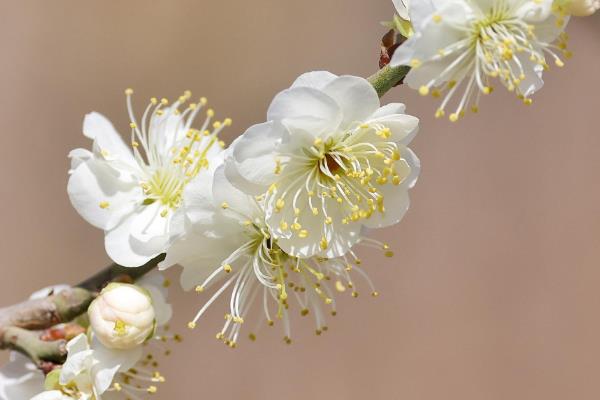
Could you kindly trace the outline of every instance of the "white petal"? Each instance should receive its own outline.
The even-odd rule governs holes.
[[[405,104],[401,103],[389,103],[377,109],[370,117],[371,119],[375,119],[390,115],[397,114],[405,114],[406,108]]]
[[[88,150],[80,148],[71,151],[68,156],[71,160],[71,172],[76,168],[82,163],[88,160],[93,157],[93,153]]]
[[[212,192],[215,206],[220,208],[225,203],[227,204],[229,209],[234,211],[224,211],[225,214],[234,213],[233,217],[239,220],[253,219],[257,213],[256,202],[253,197],[235,188],[227,178],[225,174],[224,166],[220,166],[215,172],[214,176]]]
[[[374,113],[380,106],[380,101],[376,91],[373,87],[366,79],[354,76],[341,76],[328,84],[322,91],[334,99],[342,111],[343,119],[340,127],[345,128],[355,122],[361,122],[366,118]]]
[[[131,236],[131,227],[136,215],[132,215],[115,228],[107,232],[105,236],[105,248],[109,256],[115,262],[120,265],[128,267],[136,267],[141,266],[162,252],[155,249],[154,243],[150,243],[149,247],[147,243],[142,243]]]
[[[106,117],[96,112],[91,112],[84,117],[83,130],[84,135],[94,140],[100,151],[102,151],[107,159],[111,159],[118,160],[133,166],[137,165],[132,153],[112,124]]]
[[[276,95],[269,108],[267,115],[267,119],[280,121],[287,127],[293,130],[298,129],[309,133],[314,137],[337,130],[343,116],[339,107],[333,99],[322,92],[316,89],[305,87],[298,87],[285,90]]]
[[[130,233],[132,237],[143,243],[147,243],[149,247],[156,247],[156,251],[160,251],[163,246],[159,243],[164,243],[166,238],[168,238],[170,220],[174,212],[170,208],[164,217],[160,214],[165,210],[165,206],[159,201],[155,201],[154,203],[139,207],[137,214],[132,221]]]
[[[381,124],[389,128],[391,132],[390,141],[396,142],[400,142],[407,145],[414,137],[417,134],[419,125],[419,119],[413,116],[404,114],[393,114],[395,115],[390,115],[368,120],[367,122]]]
[[[134,182],[121,179],[105,161],[90,159],[77,167],[70,176],[67,189],[72,205],[84,219],[94,226],[103,229],[109,229],[114,225],[113,221],[117,221],[131,210],[131,205],[142,198],[141,188]]]
[[[225,162],[227,165],[228,175],[234,185],[248,193],[257,194],[264,192],[269,185],[273,182],[275,167],[275,150],[281,141],[284,134],[284,128],[279,124],[272,122],[266,122],[251,127],[242,135],[235,140],[227,153]]]
[[[326,71],[314,71],[303,74],[296,79],[290,88],[301,87],[309,87],[322,90],[325,86],[337,78],[336,74]]]
[[[122,371],[126,371],[132,368],[142,358],[143,352],[143,346],[137,346],[131,349],[123,350],[110,349],[106,347],[95,338],[92,340],[93,356],[95,362],[92,373],[94,382],[94,387],[98,394],[104,393],[111,385],[117,372]]]
[[[53,391],[45,391],[31,398],[31,400],[74,400],[69,396],[63,395],[61,391],[55,390],[51,390]],[[15,398],[16,399],[9,399],[12,400],[20,400]],[[22,399],[25,400],[25,398]]]
[[[385,208],[383,214],[377,211],[373,213],[369,219],[364,220],[363,225],[368,228],[381,228],[393,225],[399,222],[403,218],[407,211],[410,203],[409,196],[407,189],[399,186],[386,185],[380,189],[385,198]]]

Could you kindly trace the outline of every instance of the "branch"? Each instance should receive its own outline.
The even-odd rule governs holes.
[[[142,266],[133,268],[121,266],[117,264],[113,264],[77,285],[77,287],[93,291],[99,291],[108,283],[116,281],[133,282],[152,270],[165,258],[165,254],[161,254],[148,262]]]
[[[100,290],[107,284],[114,281],[133,282],[152,270],[164,259],[165,255],[161,254],[142,266],[135,268],[128,268],[115,264],[111,265],[74,287],[40,299],[29,300],[18,304],[0,309],[0,349],[10,349],[18,351],[27,356],[43,370],[51,370],[54,365],[62,363],[66,357],[65,340],[44,341],[39,332],[30,331],[47,329],[59,324],[68,322],[86,312],[90,304]]]
[[[9,327],[14,327],[33,330],[45,329],[57,324],[69,321],[86,311],[94,297],[93,293],[87,290],[79,288],[71,288],[44,298],[29,300],[15,305],[0,309],[0,343],[5,330]]]
[[[403,80],[406,75],[409,71],[411,67],[403,66],[394,67],[387,65],[371,76],[367,79],[375,89],[380,97],[381,97],[396,85]]]
[[[65,340],[48,341],[44,341],[40,339],[39,333],[16,327],[9,327],[5,329],[0,346],[1,349],[10,349],[18,351],[27,356],[40,368],[50,370],[56,365],[64,363],[67,353]]]

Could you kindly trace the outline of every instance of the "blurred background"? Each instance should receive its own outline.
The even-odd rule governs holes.
[[[529,108],[501,89],[483,101],[480,114],[455,123],[432,118],[438,104],[402,86],[386,96],[384,102],[407,102],[409,112],[422,118],[421,131],[412,146],[422,160],[423,172],[412,194],[412,207],[402,224],[374,235],[390,243],[397,254],[391,259],[363,252],[363,258],[381,296],[344,297],[327,334],[316,338],[312,321],[296,316],[293,321],[293,345],[284,345],[281,330],[264,327],[255,343],[244,339],[234,351],[213,339],[222,322],[223,304],[216,305],[193,333],[184,326],[208,296],[183,292],[174,284],[171,293],[176,315],[172,327],[186,336],[160,368],[167,377],[155,399],[238,398],[247,400],[364,399],[456,400],[507,399],[597,399],[600,395],[600,178],[600,130],[598,126],[600,78],[600,16],[572,20],[568,28],[574,56],[563,69],[553,67],[545,75],[546,85]],[[271,98],[306,70],[327,69],[339,74],[370,75],[377,67],[380,38],[386,30],[378,22],[391,19],[394,10],[389,0],[219,1],[36,1],[0,2],[0,254],[0,306],[15,303],[41,287],[56,283],[76,283],[110,262],[103,249],[103,233],[85,223],[71,207],[66,192],[69,150],[91,145],[80,133],[84,114],[94,109],[110,117],[122,132],[129,132],[123,90],[133,86],[138,109],[142,109],[150,96],[176,97],[185,89],[207,97],[219,116],[235,120],[225,137],[228,143],[252,124],[263,121]],[[178,269],[168,272],[177,283]]]

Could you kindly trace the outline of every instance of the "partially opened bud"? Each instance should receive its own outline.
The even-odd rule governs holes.
[[[571,0],[568,4],[568,10],[571,15],[580,17],[585,16],[589,16],[595,13],[600,7],[600,0]]]
[[[128,349],[142,344],[154,332],[155,324],[155,313],[150,296],[144,289],[134,285],[115,283],[110,283],[89,306],[88,312],[93,333],[104,346],[115,349]]]

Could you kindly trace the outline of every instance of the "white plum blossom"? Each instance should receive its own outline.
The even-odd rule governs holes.
[[[410,15],[415,33],[396,50],[391,62],[392,66],[405,65],[412,67],[405,80],[411,88],[416,89],[423,95],[442,96],[443,100],[436,113],[436,117],[444,117],[447,108],[451,108],[449,119],[456,122],[469,107],[476,113],[481,95],[492,93],[493,81],[497,80],[510,91],[515,93],[525,104],[532,104],[531,95],[543,86],[542,71],[548,68],[548,58],[560,67],[564,65],[561,54],[568,58],[571,54],[566,50],[567,38],[563,31],[569,17],[553,5],[553,0],[425,0],[411,3]]]
[[[305,257],[317,256],[331,258],[345,255],[361,238],[363,228],[378,228],[392,225],[400,221],[409,207],[408,191],[415,184],[420,168],[419,160],[407,146],[417,132],[418,118],[405,114],[404,104],[391,104],[381,107],[377,93],[366,79],[352,76],[337,76],[327,72],[312,72],[300,76],[290,88],[278,94],[270,105],[267,116],[268,122],[251,127],[233,143],[226,159],[226,172],[233,185],[248,193],[264,196],[266,224],[281,249],[292,256]]]
[[[206,118],[200,128],[193,128],[192,124],[200,112],[204,112],[207,101],[203,97],[196,103],[190,103],[182,112],[178,109],[192,96],[188,91],[169,107],[167,100],[152,98],[139,121],[134,114],[131,99],[132,92],[129,88],[126,92],[131,131],[131,148],[126,145],[109,120],[94,111],[84,118],[83,135],[93,140],[93,151],[78,149],[71,151],[72,165],[68,186],[68,193],[74,207],[86,221],[105,231],[105,245],[108,255],[119,264],[130,267],[140,266],[166,250],[171,236],[178,234],[181,228],[180,207],[182,191],[199,171],[210,164],[210,160],[221,152],[223,144],[217,137],[222,128],[231,124],[231,119],[211,122],[215,112],[211,109],[205,110]]]
[[[98,340],[106,347],[117,349],[128,349],[141,345],[153,332],[155,328],[155,313],[150,295],[143,289],[135,285],[119,283],[110,283],[89,306],[88,313],[90,324]]]
[[[282,250],[277,239],[273,237],[265,220],[264,201],[240,191],[230,184],[225,174],[225,166],[219,166],[215,172],[205,170],[200,173],[197,180],[187,187],[184,198],[188,230],[171,247],[164,262],[158,266],[163,269],[179,263],[183,268],[181,283],[185,290],[195,288],[198,293],[204,293],[216,285],[208,301],[203,305],[189,325],[193,329],[212,303],[226,291],[230,292],[229,312],[225,315],[226,322],[216,337],[231,347],[235,347],[243,324],[252,306],[256,304],[261,316],[260,322],[266,320],[269,325],[273,325],[275,320],[282,320],[285,335],[284,342],[291,343],[290,313],[294,310],[303,316],[311,314],[315,322],[317,335],[327,330],[326,315],[336,314],[335,291],[351,293],[354,298],[358,296],[357,284],[352,277],[357,275],[367,282],[373,296],[378,294],[364,271],[356,265],[361,262],[350,249],[352,255],[329,259],[318,257],[301,258],[292,256]],[[387,256],[391,256],[388,246],[367,238],[358,238],[364,245],[384,248]],[[255,340],[255,332],[250,332],[249,338]]]
[[[36,396],[31,400],[98,400],[141,399],[143,394],[157,392],[156,383],[164,382],[164,377],[157,371],[152,371],[156,364],[154,356],[141,344],[127,348],[109,348],[101,342],[92,325],[88,334],[81,334],[67,343],[67,360],[59,370],[55,370],[57,377],[49,375],[46,380],[46,391],[39,393],[43,386],[38,387]],[[151,273],[138,281],[137,285],[146,290],[153,306],[157,331],[164,332],[172,313],[171,307],[166,301],[166,282],[159,273]],[[157,341],[160,349],[169,336],[156,334],[148,335],[146,343],[150,345]],[[173,339],[179,341],[176,334]],[[21,400],[19,397],[10,400]]]

